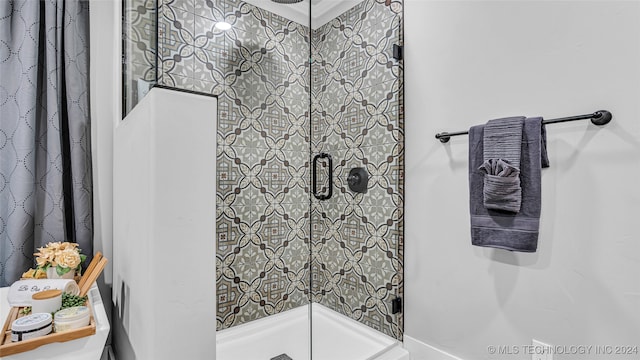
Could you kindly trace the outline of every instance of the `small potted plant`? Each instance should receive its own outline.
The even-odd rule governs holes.
[[[81,254],[81,249],[79,249],[77,243],[63,242],[51,242],[42,248],[38,248],[39,252],[34,254],[36,257],[37,268],[46,272],[48,278],[58,278],[73,279],[76,273],[81,271],[81,264],[86,260],[86,255]]]

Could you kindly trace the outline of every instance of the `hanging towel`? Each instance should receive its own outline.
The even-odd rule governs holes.
[[[492,120],[484,126],[483,147],[483,157],[484,163],[478,168],[485,173],[484,180],[483,194],[484,198],[483,202],[486,209],[501,210],[516,213],[521,209],[520,165],[523,127],[525,117],[512,117]]]
[[[522,134],[525,117],[511,117],[491,120],[487,122],[484,128],[483,143],[483,160],[486,161],[493,159],[502,159],[516,168],[520,170]]]
[[[549,166],[546,150],[546,132],[541,118],[529,118],[524,121],[521,144],[520,173],[520,179],[522,191],[522,198],[520,210],[517,214],[503,211],[488,209],[484,206],[484,172],[479,169],[484,162],[484,137],[485,125],[471,127],[469,131],[469,176],[470,198],[471,230],[472,245],[499,248],[513,251],[530,252],[535,252],[537,248],[541,202],[541,168]]]

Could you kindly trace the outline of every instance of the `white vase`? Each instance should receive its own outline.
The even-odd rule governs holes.
[[[50,266],[47,270],[46,274],[48,279],[74,279],[75,272],[74,270],[70,270],[70,271],[62,275],[58,275],[57,270],[56,272],[56,267]]]

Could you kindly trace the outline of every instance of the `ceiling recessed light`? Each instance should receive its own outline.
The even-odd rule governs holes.
[[[232,25],[231,24],[224,21],[220,21],[215,24],[215,28],[224,31],[231,29]]]

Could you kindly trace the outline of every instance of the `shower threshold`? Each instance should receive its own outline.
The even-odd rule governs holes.
[[[293,360],[309,360],[310,335],[308,305],[313,307],[313,360],[409,360],[409,355],[400,342],[321,305],[314,303],[228,329],[216,332],[217,360],[267,360],[285,354]]]

